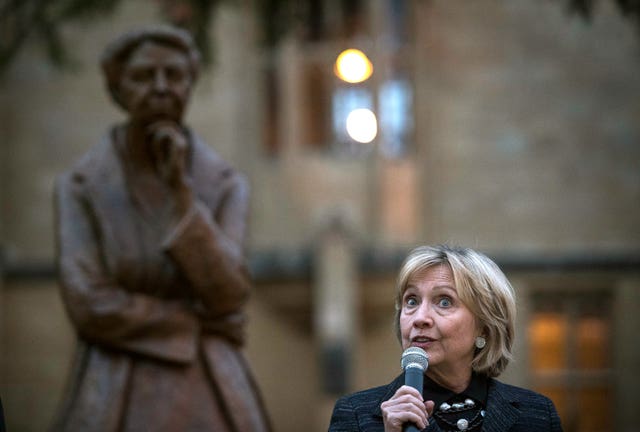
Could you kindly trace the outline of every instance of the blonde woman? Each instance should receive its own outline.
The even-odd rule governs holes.
[[[557,432],[562,430],[559,418],[553,403],[546,397],[532,391],[502,383],[494,378],[503,372],[511,358],[516,310],[514,292],[508,280],[496,264],[483,254],[470,249],[445,246],[423,246],[411,251],[400,271],[397,284],[395,325],[402,348],[417,347],[425,350],[429,358],[422,392],[404,384],[404,376],[400,375],[388,385],[367,390],[343,397],[336,402],[329,428],[329,432],[401,432],[405,425],[412,424],[420,430],[431,432],[466,431],[505,432]]]

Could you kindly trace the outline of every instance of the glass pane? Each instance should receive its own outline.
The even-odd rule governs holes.
[[[577,420],[578,425],[577,430],[583,432],[596,432],[609,431],[613,430],[613,424],[612,420],[615,414],[612,410],[611,401],[612,397],[610,389],[602,386],[597,388],[581,389],[579,393],[579,404]]]
[[[340,87],[335,90],[332,96],[332,121],[334,133],[338,141],[342,142],[350,141],[346,128],[346,121],[349,114],[354,110],[364,108],[374,110],[374,101],[371,92],[365,87]]]
[[[381,132],[380,151],[387,157],[400,157],[405,154],[411,130],[413,126],[412,107],[412,90],[408,80],[397,78],[385,82],[380,86],[379,95],[380,128]]]
[[[567,352],[567,322],[565,317],[560,314],[546,312],[548,313],[537,313],[532,316],[531,322],[529,327],[530,353],[530,362],[531,366],[534,371],[555,370],[564,369],[566,366]]]
[[[608,320],[597,317],[584,317],[579,320],[577,328],[578,346],[577,361],[578,359],[578,368],[583,369],[605,369],[610,366],[608,354],[610,351],[608,344],[610,332]]]

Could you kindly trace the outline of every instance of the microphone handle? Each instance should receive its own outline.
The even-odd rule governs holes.
[[[410,364],[405,370],[405,385],[409,386],[418,390],[422,395],[423,387],[423,382],[424,372],[421,367],[412,367]],[[403,432],[419,432],[419,430],[414,423],[408,422],[403,425]]]

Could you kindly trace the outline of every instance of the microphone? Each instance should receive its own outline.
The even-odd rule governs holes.
[[[418,390],[422,395],[423,385],[423,378],[428,366],[428,362],[429,358],[427,353],[422,349],[418,347],[409,347],[403,353],[401,359],[401,366],[405,373],[405,385],[409,386]],[[419,432],[419,429],[412,423],[406,423],[403,427],[403,432]]]

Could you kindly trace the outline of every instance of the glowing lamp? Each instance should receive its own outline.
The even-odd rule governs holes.
[[[346,124],[347,134],[354,140],[361,143],[369,143],[374,140],[377,134],[377,122],[375,114],[369,109],[362,108],[351,111],[347,117]]]
[[[341,79],[350,83],[359,83],[365,81],[372,75],[373,71],[372,63],[362,51],[355,49],[347,49],[341,53],[337,58],[334,67],[334,73]]]

